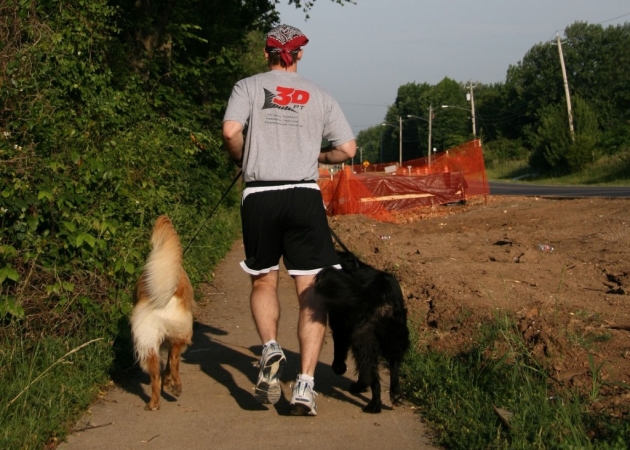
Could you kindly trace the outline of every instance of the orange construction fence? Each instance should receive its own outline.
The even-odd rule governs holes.
[[[321,168],[318,183],[329,215],[350,214],[362,214],[383,221],[394,221],[393,213],[410,209],[464,201],[472,197],[489,195],[489,186],[487,181],[480,140],[474,140],[435,155],[430,164],[426,158],[404,161],[401,168],[397,163],[347,166],[333,173],[329,169]]]

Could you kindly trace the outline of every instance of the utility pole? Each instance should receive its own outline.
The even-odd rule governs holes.
[[[472,81],[470,81],[470,99],[471,103],[472,123],[472,127],[473,137],[476,138],[476,127],[475,110],[474,101],[473,88],[476,87],[472,85]]]
[[[402,116],[399,116],[399,167],[402,167],[402,138],[403,134],[402,127]]]
[[[432,140],[432,120],[433,112],[432,105],[431,103],[429,108],[428,127],[428,166],[430,171],[431,166],[432,150],[431,152]]]
[[[382,153],[383,155],[383,137],[384,129],[382,128],[381,127],[380,144],[379,163],[383,163],[383,158]],[[382,127],[386,124],[382,123],[381,126]]]
[[[569,124],[569,128],[572,142],[576,141],[574,131],[572,110],[570,97],[569,88],[564,60],[561,42],[560,38],[558,33],[556,33],[557,38],[557,42],[560,60],[563,78],[563,80],[566,98],[567,108]]]

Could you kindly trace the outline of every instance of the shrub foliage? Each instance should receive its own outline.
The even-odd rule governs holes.
[[[183,259],[194,283],[208,278],[215,263],[227,252],[238,230],[238,189],[232,189],[205,224],[237,173],[219,144],[220,119],[233,82],[246,74],[238,59],[250,49],[251,36],[274,21],[273,4],[258,1],[232,2],[169,2],[21,0],[0,0],[0,356],[3,379],[11,380],[0,389],[0,412],[5,419],[0,430],[0,447],[39,447],[45,440],[59,434],[94,395],[93,382],[102,383],[114,357],[113,342],[125,342],[125,320],[131,308],[131,291],[148,253],[151,228],[157,215],[167,213],[173,220],[185,247],[191,244]],[[59,363],[42,380],[36,376],[71,349],[97,337],[95,343],[73,354],[73,371],[63,370]],[[57,411],[32,400],[45,390],[48,401],[62,405]],[[70,404],[65,401],[69,389],[82,391]],[[200,8],[214,8],[213,14],[200,15]],[[260,68],[248,58],[248,71]]]
[[[229,184],[234,171],[220,147],[216,131],[218,120],[210,111],[219,111],[229,92],[226,83],[219,102],[202,101],[191,93],[198,62],[182,63],[183,55],[166,54],[164,41],[185,46],[187,42],[202,43],[207,39],[194,34],[195,25],[172,24],[158,51],[130,45],[138,40],[124,33],[130,19],[122,20],[123,6],[102,0],[91,2],[17,2],[2,0],[0,6],[2,42],[0,90],[0,195],[0,275],[2,297],[0,312],[3,319],[20,319],[24,328],[55,328],[59,334],[71,331],[76,315],[102,319],[103,327],[115,322],[115,315],[128,312],[128,291],[141,268],[148,249],[148,236],[153,221],[160,212],[171,215],[186,245]],[[193,251],[187,257],[197,281],[207,274],[211,264],[224,252],[235,230],[233,214],[219,213],[200,236],[205,252]],[[238,66],[225,61],[218,70],[230,81],[241,75]],[[236,191],[226,199],[221,211],[231,211],[236,204]],[[136,20],[154,20],[153,10]],[[221,54],[237,50],[220,48]]]

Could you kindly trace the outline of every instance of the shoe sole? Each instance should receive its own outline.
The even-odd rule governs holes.
[[[300,403],[295,403],[290,405],[290,415],[295,416],[317,416],[316,410],[309,407],[308,405]]]
[[[264,404],[274,404],[278,402],[281,396],[280,378],[286,365],[286,358],[282,355],[277,355],[269,359],[266,365],[263,369],[263,376],[255,387],[255,397],[258,402]]]

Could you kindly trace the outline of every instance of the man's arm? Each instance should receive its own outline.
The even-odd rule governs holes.
[[[223,123],[222,131],[224,143],[229,154],[232,159],[239,167],[242,165],[244,140],[243,131],[243,125],[236,121],[228,120]]]
[[[320,154],[318,158],[318,162],[322,164],[337,164],[345,161],[353,157],[356,153],[356,140],[352,140],[337,146],[333,147],[329,150],[323,151]]]

